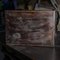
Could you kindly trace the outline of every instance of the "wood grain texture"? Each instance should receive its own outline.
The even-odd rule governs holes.
[[[14,46],[12,45],[16,46],[14,45],[21,46],[54,46],[54,42],[55,28],[55,11],[15,11],[17,10],[13,11],[14,10],[10,11],[6,11],[5,15],[6,21],[5,20],[6,24],[6,43],[9,45]]]

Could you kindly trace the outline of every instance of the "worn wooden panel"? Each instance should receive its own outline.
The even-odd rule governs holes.
[[[14,10],[16,11],[12,10],[10,11],[6,11],[5,15],[6,21],[5,20],[6,24],[6,43],[7,45],[16,46],[54,46],[54,42],[55,28],[55,11],[18,11]]]

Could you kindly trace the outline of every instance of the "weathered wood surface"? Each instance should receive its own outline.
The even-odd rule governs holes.
[[[5,20],[6,24],[6,43],[7,45],[16,46],[54,46],[54,42],[55,28],[55,11],[15,11],[11,10],[13,11],[6,11],[5,15],[6,21]]]

